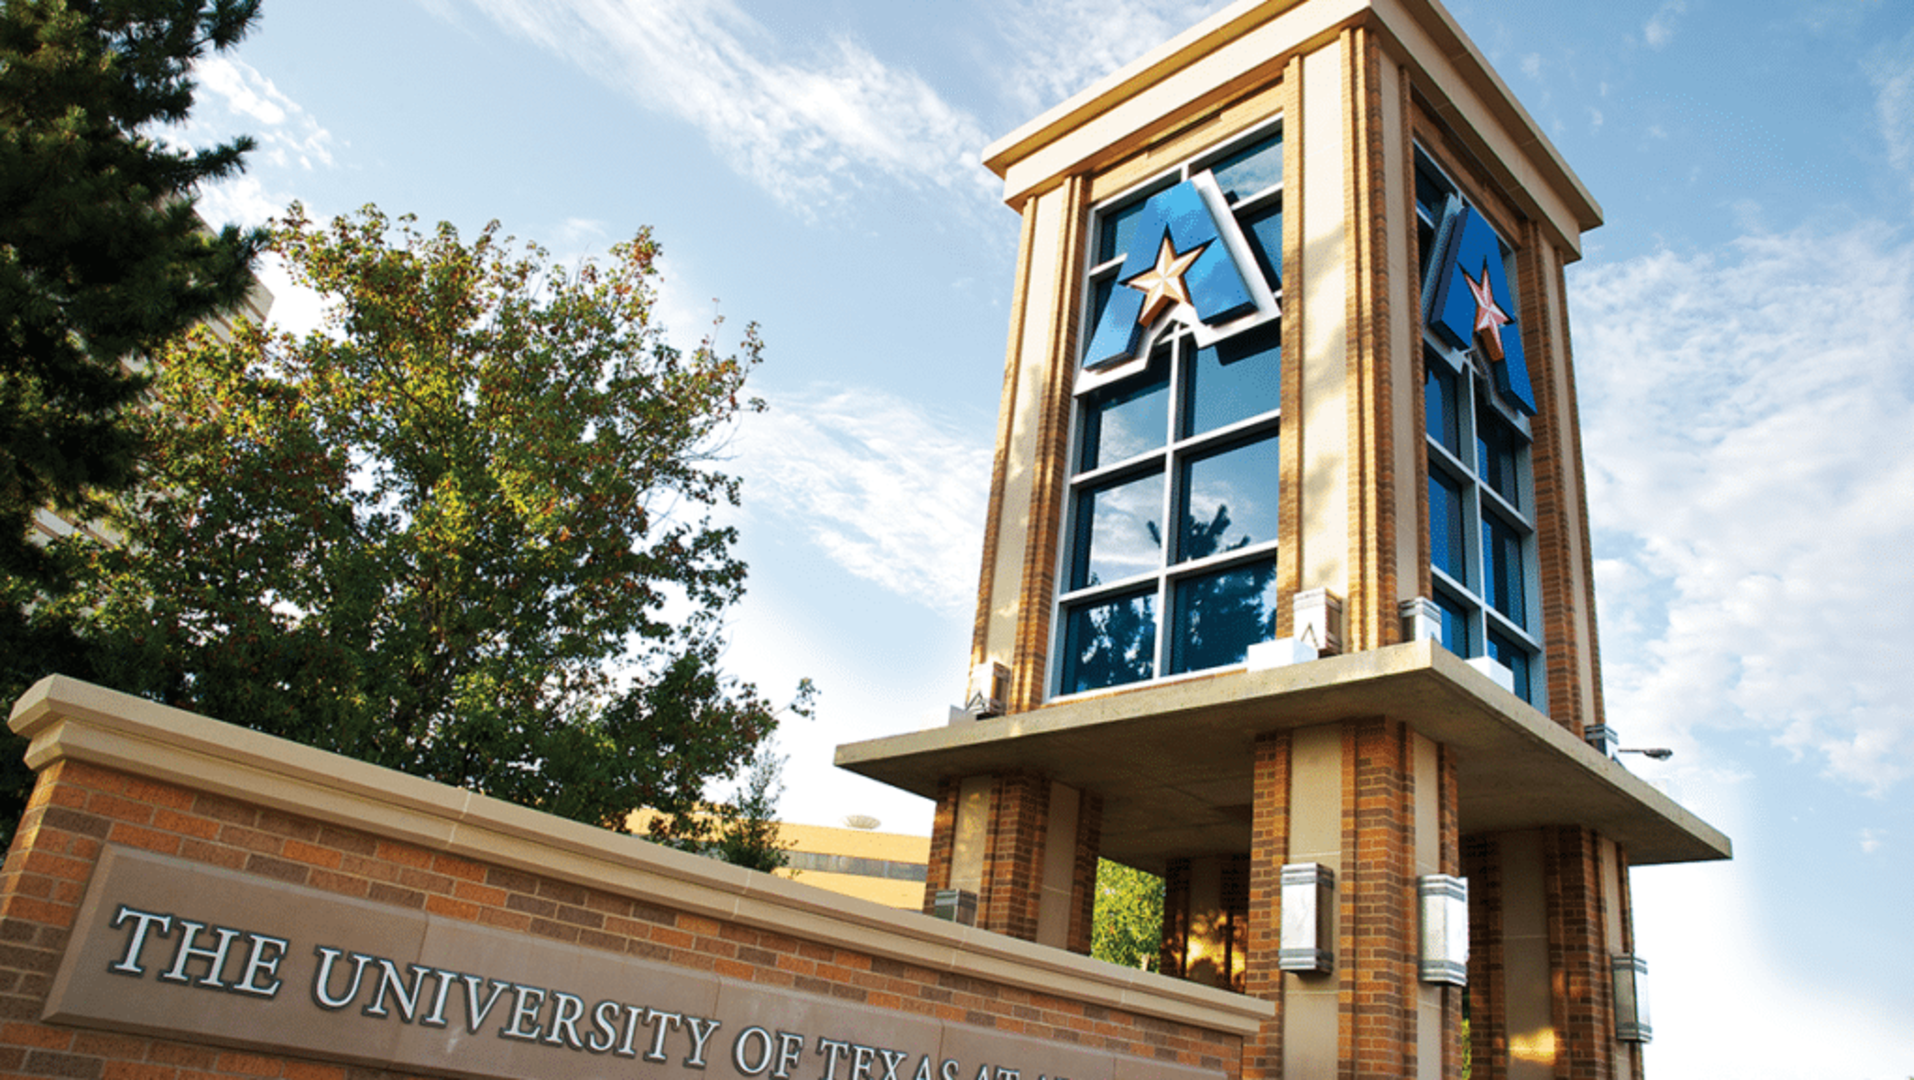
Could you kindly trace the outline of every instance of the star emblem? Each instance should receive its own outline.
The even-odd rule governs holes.
[[[1207,242],[1181,254],[1176,252],[1167,231],[1161,242],[1156,264],[1122,283],[1144,293],[1144,301],[1137,320],[1139,325],[1149,326],[1167,309],[1176,304],[1189,304],[1191,300],[1183,275],[1209,246]]]
[[[1480,338],[1491,360],[1500,361],[1504,359],[1504,351],[1501,337],[1501,327],[1512,324],[1513,319],[1499,307],[1494,298],[1492,286],[1485,263],[1480,280],[1468,274],[1465,269],[1461,272],[1473,296],[1476,306],[1473,329]]]

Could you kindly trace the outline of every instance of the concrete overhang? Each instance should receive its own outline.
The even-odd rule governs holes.
[[[1238,670],[1053,703],[1030,712],[838,746],[838,766],[932,799],[944,779],[1020,771],[1040,773],[1103,798],[1102,846],[1106,857],[1158,872],[1170,856],[1249,851],[1254,741],[1265,733],[1367,717],[1389,717],[1450,748],[1456,760],[1460,831],[1465,835],[1559,825],[1583,825],[1619,843],[1635,866],[1731,858],[1730,839],[1440,646],[1423,641],[1261,671]]]

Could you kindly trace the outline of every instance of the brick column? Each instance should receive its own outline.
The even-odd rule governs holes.
[[[1471,1080],[1506,1080],[1509,1047],[1504,996],[1504,949],[1500,862],[1496,837],[1477,834],[1461,844],[1461,873],[1469,880],[1469,914],[1471,949],[1468,972],[1470,1011]]]
[[[1068,950],[1085,956],[1091,952],[1094,923],[1094,908],[1096,896],[1096,881],[1100,856],[1102,798],[1090,792],[1082,792],[1081,797],[1073,882],[1073,905]]]
[[[1414,850],[1415,794],[1411,733],[1404,724],[1386,720],[1353,721],[1344,726],[1344,874],[1339,884],[1342,914],[1338,964],[1344,1004],[1344,1056],[1355,1077],[1407,1077],[1418,1073],[1416,1028],[1417,998]]]
[[[1291,778],[1291,736],[1287,731],[1261,735],[1255,745],[1252,833],[1248,890],[1247,965],[1245,993],[1277,1003],[1278,1012],[1244,1048],[1242,1080],[1272,1080],[1283,1075],[1283,1017],[1284,977],[1277,964],[1280,939],[1280,868],[1288,857]]]
[[[1549,904],[1549,953],[1555,996],[1553,1004],[1558,1034],[1556,1076],[1565,1080],[1611,1080],[1616,1074],[1613,1050],[1612,991],[1604,929],[1605,918],[1598,861],[1598,837],[1584,827],[1559,827],[1543,831],[1544,874]]]
[[[960,785],[955,778],[945,778],[939,785],[928,857],[925,891],[921,907],[925,914],[933,914],[937,891],[950,887]]]

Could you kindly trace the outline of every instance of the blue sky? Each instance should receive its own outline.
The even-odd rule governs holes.
[[[1628,744],[1673,746],[1673,761],[1630,763],[1736,839],[1733,864],[1640,870],[1633,876],[1640,947],[1652,966],[1657,1034],[1648,1067],[1658,1077],[1887,1078],[1914,1076],[1914,662],[1914,20],[1914,5],[1884,0],[1622,0],[1600,4],[1457,0],[1450,7],[1607,211],[1569,278],[1594,531],[1608,715]],[[296,198],[326,216],[369,202],[475,233],[489,218],[571,261],[651,225],[667,251],[663,317],[679,340],[760,322],[769,356],[755,387],[773,406],[733,440],[752,593],[735,615],[732,667],[777,692],[810,675],[825,692],[817,720],[786,726],[788,818],[823,823],[866,812],[898,831],[928,832],[928,805],[830,769],[833,745],[931,724],[961,696],[1018,222],[977,160],[983,144],[1223,5],[1182,0],[982,0],[966,5],[839,0],[267,0],[260,29],[233,54],[204,65],[194,141],[247,130],[261,140],[248,175],[206,195],[210,218],[258,222]],[[269,273],[286,323],[311,325],[314,305]]]

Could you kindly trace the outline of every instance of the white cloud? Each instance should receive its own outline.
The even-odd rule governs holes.
[[[222,107],[228,115],[215,123],[219,128],[251,132],[259,143],[259,151],[280,166],[296,164],[303,169],[333,166],[332,135],[300,106],[278,90],[272,81],[242,61],[218,55],[200,61],[193,70],[203,93],[196,106],[195,121],[203,120],[208,109]]]
[[[996,15],[998,30],[1011,46],[998,75],[1012,104],[1030,115],[1055,104],[1225,7],[1228,0],[1142,0],[1116,5],[1099,0],[1007,0]]]
[[[769,412],[741,423],[733,448],[737,456],[734,471],[746,479],[745,508],[755,514],[768,509],[800,530],[831,559],[855,575],[943,614],[967,614],[974,600],[978,569],[978,549],[991,464],[991,450],[915,404],[869,389],[831,387],[771,396]]]
[[[1864,828],[1859,831],[1859,846],[1864,854],[1872,855],[1884,846],[1887,834],[1885,830],[1870,828]]]
[[[1574,289],[1577,356],[1596,548],[1609,554],[1602,567],[1604,654],[1611,713],[1662,726],[1639,734],[1678,741],[1700,727],[1765,729],[1780,745],[1817,758],[1829,775],[1877,793],[1914,774],[1914,720],[1903,704],[1914,695],[1914,666],[1905,662],[1907,600],[1914,595],[1914,562],[1903,557],[1914,528],[1914,253],[1914,243],[1873,224],[1826,236],[1810,229],[1744,237],[1719,258],[1660,253],[1577,273]]]
[[[1868,59],[1864,67],[1876,91],[1876,115],[1891,163],[1914,177],[1914,31],[1897,42],[1883,47]]]
[[[890,67],[852,39],[838,38],[818,54],[795,59],[781,56],[777,37],[726,0],[469,0],[497,22],[648,106],[696,126],[730,165],[785,204],[808,214],[830,206],[876,177],[914,187],[988,192],[975,161],[987,138],[975,119],[947,102],[915,73]]]
[[[1529,53],[1520,60],[1520,67],[1523,73],[1531,79],[1537,80],[1541,79],[1543,70],[1543,62],[1539,53]]]
[[[1644,37],[1648,45],[1656,49],[1662,49],[1674,39],[1676,18],[1686,13],[1687,5],[1686,0],[1667,0],[1655,11],[1643,28]]]

